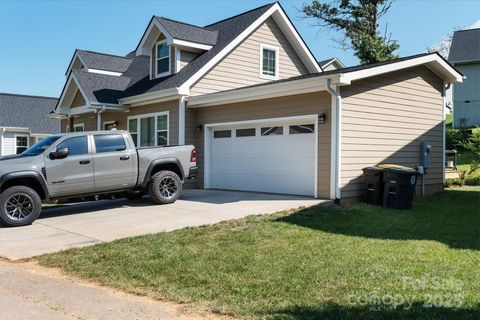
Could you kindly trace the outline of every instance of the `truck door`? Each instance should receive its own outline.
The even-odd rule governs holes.
[[[137,180],[135,166],[136,162],[134,160],[136,156],[136,151],[127,147],[124,136],[119,133],[109,133],[107,134],[97,134],[93,135],[93,139],[95,147],[95,151],[93,156],[95,188],[96,191],[109,191],[132,188],[135,186]]]
[[[88,147],[88,135],[81,135],[68,138],[58,143],[54,151],[67,148],[68,152],[61,158],[54,158],[51,154],[46,156],[45,163],[46,175],[51,196],[80,195],[78,194],[93,192],[94,185],[93,172],[93,162],[92,155]]]

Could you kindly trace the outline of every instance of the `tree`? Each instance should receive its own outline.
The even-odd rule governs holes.
[[[378,21],[387,13],[391,6],[393,0],[333,0],[327,3],[323,0],[313,0],[311,4],[303,4],[302,11],[306,17],[315,18],[321,28],[326,29],[330,29],[343,33],[343,39],[336,39],[343,49],[353,49],[355,54],[362,64],[374,63],[398,58],[395,52],[399,47],[398,43],[391,39],[391,35],[387,36],[387,32],[383,35],[378,31],[379,26]]]
[[[440,42],[436,43],[430,47],[427,48],[427,52],[431,53],[433,52],[437,52],[443,57],[448,60],[448,57],[453,37],[453,32],[442,39]]]

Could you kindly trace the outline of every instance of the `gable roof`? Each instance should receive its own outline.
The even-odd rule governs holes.
[[[334,57],[329,59],[323,60],[318,61],[318,63],[322,69],[322,70],[328,66],[329,65],[336,62],[341,68],[344,68],[345,66],[338,58]]]
[[[108,71],[121,73],[125,72],[133,61],[133,57],[125,57],[109,54],[90,51],[86,50],[76,49],[76,50],[67,69],[66,74],[70,71],[73,63],[78,58],[84,66],[88,69],[92,69]]]
[[[127,57],[111,56],[119,59],[129,67],[121,69],[123,74],[114,80],[109,77],[102,77],[81,75],[84,79],[79,81],[83,91],[91,91],[84,94],[89,98],[96,98],[93,102],[106,103],[131,103],[126,101],[137,98],[134,96],[153,94],[159,91],[176,88],[180,91],[184,87],[189,87],[193,81],[207,71],[220,59],[229,52],[261,23],[267,18],[273,15],[283,24],[284,29],[288,30],[287,38],[297,44],[298,50],[302,52],[307,68],[316,71],[321,70],[313,56],[288,18],[278,3],[271,3],[206,26],[200,27],[160,17],[153,17],[164,29],[185,41],[201,41],[206,44],[212,45],[210,49],[201,53],[175,74],[155,79],[150,79],[150,63],[147,56],[139,54],[140,43],[136,50],[136,56],[132,58],[132,53]],[[91,92],[101,90],[101,79],[108,79],[108,84],[113,88],[105,88],[104,92],[109,91],[108,95],[101,95]],[[147,30],[142,39],[146,39]],[[121,91],[127,82],[128,84],[125,89]],[[95,58],[100,59],[96,54]],[[105,64],[101,65],[105,68]]]
[[[35,96],[15,94],[5,93],[0,93],[0,127],[8,127],[29,128],[32,133],[42,133],[47,134],[60,132],[60,123],[58,120],[50,119],[48,115],[54,109],[58,99],[51,97]]]
[[[480,28],[472,29],[456,31],[454,33],[450,50],[448,60],[453,63],[476,61],[480,60]]]
[[[119,94],[126,90],[131,81],[131,77],[116,76],[94,73],[88,72],[81,70],[72,70],[72,73],[78,85],[86,96],[85,99],[91,103],[98,103],[117,104],[117,98]]]
[[[165,29],[174,39],[183,40],[198,43],[210,45],[215,45],[216,43],[218,31],[211,29],[190,24],[173,20],[168,18],[155,16],[155,18]]]

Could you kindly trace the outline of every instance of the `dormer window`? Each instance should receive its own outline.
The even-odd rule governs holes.
[[[156,47],[155,51],[156,55],[156,77],[160,77],[165,76],[170,74],[170,48],[168,45],[166,40],[163,40],[156,43]]]

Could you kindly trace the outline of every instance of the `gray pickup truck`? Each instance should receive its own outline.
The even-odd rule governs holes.
[[[95,132],[80,132],[49,136],[31,147],[21,154],[0,158],[0,224],[6,226],[19,226],[31,224],[40,214],[43,201],[63,199],[84,199],[93,196],[122,195],[128,198],[141,197],[147,190],[152,200],[159,205],[175,202],[179,197],[182,190],[182,182],[186,179],[194,178],[197,172],[195,147],[191,145],[141,148],[137,149],[129,133],[125,131],[97,131]]]

